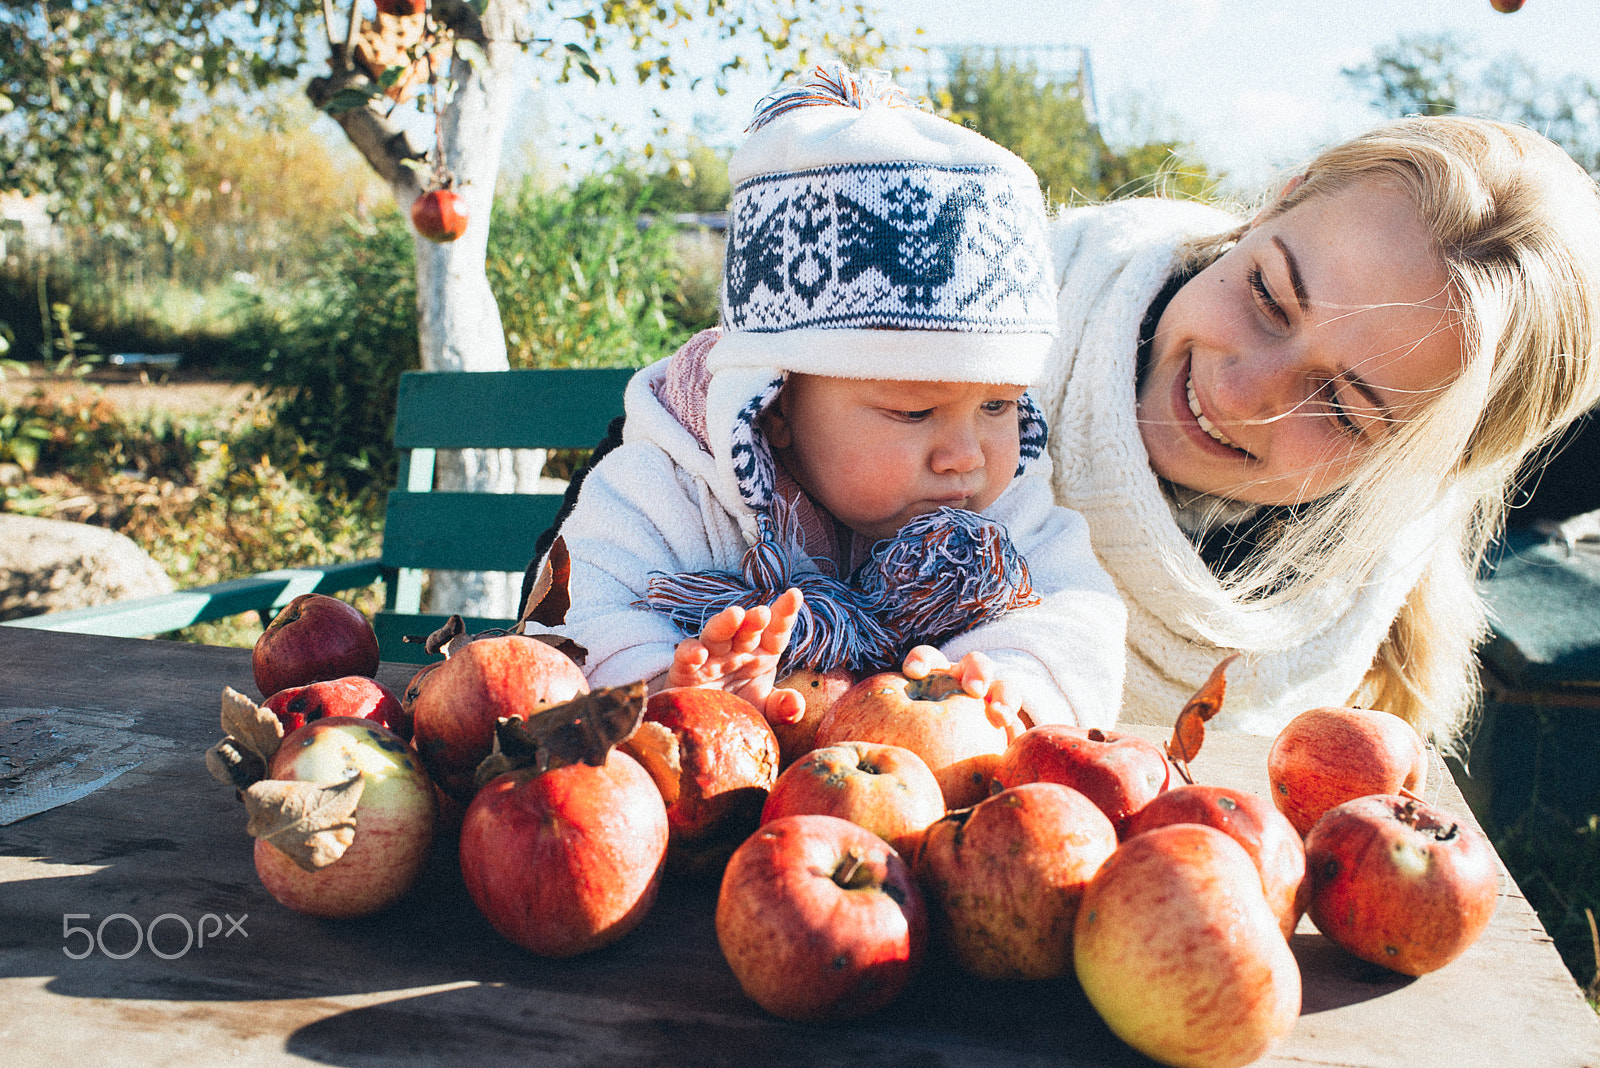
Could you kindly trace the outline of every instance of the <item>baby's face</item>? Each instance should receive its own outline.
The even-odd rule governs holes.
[[[873,539],[892,537],[910,519],[947,506],[979,511],[995,501],[1015,474],[1021,450],[1017,405],[1026,387],[1015,385],[846,379],[791,373],[763,426],[788,471],[815,501],[860,535]]]

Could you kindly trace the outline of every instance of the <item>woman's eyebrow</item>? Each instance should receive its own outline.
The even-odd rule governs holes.
[[[1274,235],[1272,241],[1284,258],[1293,290],[1302,313],[1310,313],[1311,301],[1295,256],[1280,236]]]

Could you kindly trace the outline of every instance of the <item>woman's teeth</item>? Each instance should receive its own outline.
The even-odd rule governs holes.
[[[1219,431],[1216,427],[1202,412],[1191,377],[1186,384],[1187,399],[1189,407],[1201,428],[1210,436],[1217,441],[1229,447],[1243,451],[1240,447]]]

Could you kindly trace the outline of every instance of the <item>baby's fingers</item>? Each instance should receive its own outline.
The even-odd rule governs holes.
[[[746,613],[740,605],[731,605],[710,618],[703,626],[700,636],[700,641],[710,648],[725,652],[727,647],[736,637],[745,621]]]
[[[912,679],[922,679],[936,671],[948,671],[952,666],[946,657],[935,647],[927,645],[920,645],[912,648],[907,654],[902,663],[902,673]]]

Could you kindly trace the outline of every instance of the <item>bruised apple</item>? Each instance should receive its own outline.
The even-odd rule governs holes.
[[[792,723],[773,723],[772,727],[779,741],[781,767],[786,767],[814,748],[817,728],[823,716],[838,698],[856,682],[856,676],[846,668],[837,668],[824,672],[809,668],[793,670],[775,683],[775,688],[793,689],[802,695],[805,709],[800,719]]]
[[[399,697],[387,686],[373,678],[361,675],[352,675],[281,690],[265,700],[261,707],[271,710],[283,724],[286,733],[315,720],[330,717],[371,719],[409,740],[411,733],[411,722],[404,712]]]
[[[1045,979],[1069,974],[1072,969],[1072,938],[1079,903],[1088,881],[1117,847],[1116,831],[1102,810],[1078,791],[1053,783],[1037,782],[1005,789],[972,807],[951,813],[929,827],[916,858],[915,871],[928,893],[934,926],[965,971],[984,979]]]
[[[936,778],[921,758],[904,747],[868,742],[850,741],[812,750],[783,771],[769,793],[761,817],[762,824],[787,815],[824,814],[844,818],[879,835],[908,861],[912,858],[925,830],[945,814],[943,795]]]
[[[1374,795],[1349,801],[1326,812],[1307,836],[1307,912],[1321,933],[1359,958],[1414,977],[1441,968],[1470,948],[1488,924],[1497,902],[1498,872],[1493,848],[1482,832],[1430,805],[1397,795]]]
[[[1306,870],[1305,848],[1295,828],[1264,797],[1231,788],[1204,784],[1183,784],[1158,796],[1130,817],[1124,828],[1124,839],[1170,824],[1187,823],[1207,825],[1228,834],[1244,848],[1258,868],[1266,900],[1278,918],[1285,937],[1291,937],[1302,910],[1298,895]]]
[[[901,992],[923,960],[927,934],[926,906],[906,863],[884,840],[852,823],[826,814],[783,817],[764,825],[733,852],[722,877],[714,921],[719,946],[745,994],[775,1016],[803,1022],[862,1016],[884,1007]]]
[[[287,783],[358,788],[357,799],[346,820],[345,844],[336,859],[298,860],[274,842],[273,824],[292,834],[282,815],[275,820],[252,817],[255,866],[264,886],[279,902],[296,911],[324,918],[353,918],[377,912],[402,897],[415,881],[428,856],[436,821],[434,789],[408,743],[369,719],[332,717],[315,720],[286,735],[268,767],[269,782],[252,787],[252,791]]]
[[[668,822],[661,796],[650,776],[627,754],[613,748],[599,767],[580,762],[539,773],[535,766],[522,767],[494,778],[480,790],[466,811],[460,833],[459,857],[463,879],[476,906],[500,935],[538,955],[553,957],[573,956],[608,945],[635,928],[655,901],[667,848]]]
[[[415,675],[407,691],[416,690],[410,704],[413,721],[413,742],[427,769],[442,790],[464,804],[470,802],[476,790],[475,773],[480,762],[492,751],[496,724],[500,718],[524,718],[539,710],[589,692],[589,686],[577,663],[548,643],[515,634],[471,640],[444,661]]]
[[[902,746],[921,757],[939,781],[946,809],[967,807],[987,796],[990,775],[1007,745],[1007,732],[989,721],[984,700],[965,693],[955,676],[937,672],[917,681],[897,672],[884,672],[861,680],[840,696],[819,724],[814,744],[820,747],[847,741],[864,741]]]
[[[350,604],[328,595],[312,593],[295,596],[274,618],[253,645],[252,670],[255,683],[264,697],[285,689],[351,675],[374,676],[380,661],[377,637],[368,619]]]
[[[1074,958],[1077,977],[1088,999],[1114,1033],[1133,1048],[1162,1063],[1183,1068],[1238,1068],[1260,1058],[1291,1032],[1301,1008],[1301,979],[1298,965],[1263,894],[1259,872],[1242,846],[1221,831],[1199,824],[1173,824],[1125,839],[1088,883],[1079,906],[1074,934]]]
[[[996,784],[1004,788],[1037,781],[1052,782],[1074,788],[1099,806],[1122,835],[1126,819],[1169,787],[1170,766],[1159,747],[1133,734],[1049,723],[1029,729],[1012,740],[999,763],[994,776]]]
[[[1299,714],[1278,733],[1268,754],[1268,772],[1273,802],[1303,837],[1325,811],[1348,800],[1375,794],[1419,793],[1425,788],[1428,757],[1421,738],[1409,723],[1390,713],[1378,710],[1342,707],[1321,707]]]

